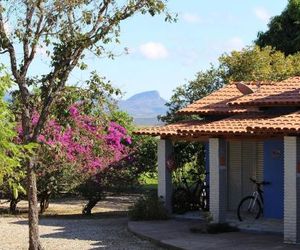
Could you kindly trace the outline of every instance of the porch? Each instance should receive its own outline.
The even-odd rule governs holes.
[[[236,212],[231,211],[233,212],[228,211],[226,214],[226,222],[230,225],[236,227],[241,231],[247,232],[264,233],[276,234],[283,235],[283,220],[281,219],[267,218],[260,218],[257,220],[250,221],[246,222],[242,222],[238,220]],[[203,221],[205,221],[205,218],[202,211],[190,211],[183,214],[173,214],[172,218],[179,220],[190,220],[195,221],[195,223]]]
[[[295,137],[284,137],[261,141],[254,140],[255,143],[249,143],[244,147],[238,147],[244,140],[235,140],[231,142],[227,140],[219,138],[209,138],[207,154],[207,165],[209,173],[210,199],[210,213],[214,223],[218,223],[227,222],[238,227],[243,230],[282,234],[284,234],[284,243],[294,243],[298,242],[300,232],[297,220],[298,218],[297,214],[300,203],[297,197],[297,185],[300,185],[300,177],[297,173],[297,150],[299,150],[299,140]],[[265,201],[264,212],[264,217],[249,223],[237,221],[236,210],[241,198],[252,194],[253,188],[248,177],[256,178],[259,181],[270,181],[272,185],[264,187],[264,197]],[[172,210],[171,206],[172,186],[171,174],[166,166],[166,161],[172,153],[172,140],[161,140],[158,147],[159,177],[158,195],[164,200],[167,209]]]
[[[202,223],[196,220],[172,219],[165,221],[144,221],[140,222],[130,221],[128,225],[129,230],[142,238],[150,240],[160,246],[170,249],[187,249],[191,250],[202,249],[222,249],[233,250],[237,249],[258,250],[272,249],[277,250],[279,249],[284,250],[293,250],[299,249],[299,245],[287,245],[282,243],[283,239],[282,235],[274,234],[241,232],[237,232],[217,234],[211,234],[191,233],[190,228],[197,227]]]
[[[186,116],[197,115],[203,119],[197,119],[191,118],[187,120],[176,122],[159,127],[152,127],[140,129],[136,133],[142,135],[160,136],[160,142],[158,147],[159,179],[158,195],[164,200],[167,209],[171,210],[171,204],[172,186],[171,175],[167,167],[166,161],[172,152],[172,141],[177,140],[187,141],[200,140],[208,142],[208,152],[207,161],[209,174],[210,196],[210,213],[215,223],[224,222],[228,219],[226,215],[228,211],[235,210],[242,197],[250,195],[253,189],[249,183],[249,177],[261,181],[268,181],[272,184],[264,187],[264,203],[263,210],[264,218],[283,220],[284,243],[300,243],[300,146],[299,142],[300,128],[300,114],[299,110],[300,98],[299,92],[300,86],[300,77],[293,77],[279,82],[233,82],[228,84],[199,100],[178,111],[177,114]],[[241,148],[238,144],[242,144],[248,139],[264,142],[246,146]],[[231,139],[237,142],[228,147],[228,143]]]

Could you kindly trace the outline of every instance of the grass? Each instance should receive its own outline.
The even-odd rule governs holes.
[[[141,185],[141,189],[147,191],[156,191],[158,187],[158,180],[157,176],[150,176],[146,174],[145,174],[141,176],[139,182],[140,180]]]

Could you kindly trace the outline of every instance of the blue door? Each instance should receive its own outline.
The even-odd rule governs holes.
[[[283,207],[284,185],[284,171],[283,173],[284,167],[284,147],[283,140],[279,139],[273,140],[268,140],[264,142],[264,181],[270,182],[272,184],[264,186],[264,216],[267,218],[276,218],[280,219],[283,218]]]

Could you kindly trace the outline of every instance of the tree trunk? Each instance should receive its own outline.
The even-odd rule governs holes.
[[[89,200],[87,204],[84,207],[82,211],[82,214],[87,215],[91,215],[91,212],[92,210],[100,200],[101,199],[93,199]]]
[[[28,214],[29,218],[29,250],[40,250],[42,249],[40,241],[38,222],[39,222],[37,191],[36,180],[36,176],[34,168],[34,162],[31,158],[28,163],[27,173],[28,181],[28,196],[29,210]]]
[[[47,190],[43,192],[42,193],[40,197],[40,213],[43,214],[49,206],[49,201],[51,193],[51,192]]]
[[[16,214],[17,203],[22,199],[18,198],[16,200],[13,196],[10,201],[10,213],[12,214]]]

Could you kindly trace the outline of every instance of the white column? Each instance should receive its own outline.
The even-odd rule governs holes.
[[[284,243],[297,243],[297,202],[297,143],[297,137],[288,136],[284,138]]]
[[[220,156],[225,157],[226,150],[221,150],[220,151],[221,147],[225,147],[225,144],[220,142],[222,141],[218,138],[209,138],[209,167],[210,189],[210,212],[212,216],[214,223],[220,223],[226,221],[226,171],[225,160],[222,167],[220,164]]]
[[[172,180],[171,173],[168,169],[166,165],[166,163],[173,150],[172,142],[169,140],[160,140],[158,144],[158,197],[161,198],[165,205],[165,206],[169,212],[172,212],[172,206],[171,202],[172,192]]]

